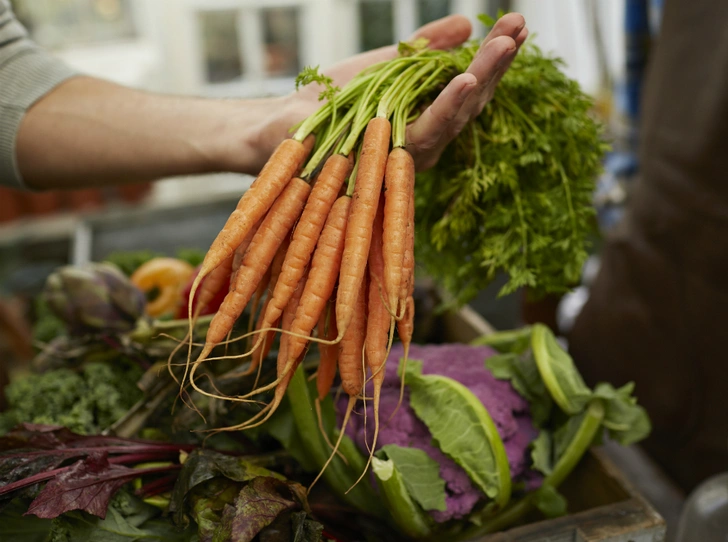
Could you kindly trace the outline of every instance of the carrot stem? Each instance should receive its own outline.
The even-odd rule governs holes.
[[[330,134],[325,137],[318,148],[308,162],[301,173],[301,177],[305,179],[314,171],[330,152],[334,150],[342,135],[345,135],[347,129],[351,123],[357,111],[356,105],[357,101],[339,121],[339,125],[332,129]]]
[[[296,141],[302,141],[309,135],[316,130],[318,126],[328,119],[334,108],[336,102],[336,107],[341,107],[348,103],[356,97],[361,95],[361,89],[367,85],[374,77],[376,73],[372,72],[355,77],[334,99],[329,101],[316,112],[301,123],[293,137]]]

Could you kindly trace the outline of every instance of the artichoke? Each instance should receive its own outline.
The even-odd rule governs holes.
[[[124,333],[132,330],[139,318],[143,316],[146,302],[145,295],[114,265],[107,263],[91,263],[81,266],[68,266],[60,268],[48,277],[43,295],[50,308],[65,324],[72,335],[83,335],[96,332]]]

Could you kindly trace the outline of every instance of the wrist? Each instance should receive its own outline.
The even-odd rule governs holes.
[[[238,100],[221,102],[220,123],[210,141],[213,148],[210,154],[213,158],[211,165],[212,171],[232,171],[254,175],[258,173],[279,143],[290,135],[289,130],[298,120],[293,95],[286,96],[245,100]]]

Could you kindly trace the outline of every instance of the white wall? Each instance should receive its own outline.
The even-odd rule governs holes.
[[[567,64],[566,71],[570,77],[576,78],[588,93],[595,93],[599,87],[599,77],[594,37],[593,22],[590,17],[589,5],[596,5],[598,19],[607,54],[609,70],[614,80],[619,80],[623,77],[625,57],[623,41],[624,0],[612,0],[608,2],[596,0],[513,0],[513,10],[523,14],[535,42],[544,50],[551,51],[565,60]]]

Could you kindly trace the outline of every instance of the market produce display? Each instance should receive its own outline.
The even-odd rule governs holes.
[[[436,51],[419,42],[401,44],[398,58],[367,68],[341,90],[315,68],[304,69],[296,84],[320,84],[322,106],[282,142],[203,257],[171,258],[149,253],[118,254],[109,262],[59,269],[49,279],[39,303],[36,337],[41,347],[31,374],[18,379],[6,390],[11,407],[0,420],[0,531],[21,542],[74,540],[299,541],[370,539],[467,540],[514,525],[536,510],[548,517],[565,514],[569,506],[557,489],[592,444],[607,436],[623,444],[637,442],[650,431],[649,420],[632,395],[632,385],[586,387],[567,352],[542,325],[482,337],[477,344],[417,345],[415,270],[429,274],[449,293],[454,304],[465,303],[501,272],[509,276],[504,292],[526,287],[535,292],[562,292],[578,280],[592,224],[591,194],[604,147],[586,95],[559,70],[559,62],[526,43],[482,114],[468,124],[434,169],[417,175],[405,144],[405,129],[451,78],[467,68],[479,46],[474,41],[451,51]]]
[[[232,430],[256,427],[274,415],[310,342],[339,347],[337,368],[352,411],[362,391],[367,368],[374,382],[373,397],[375,443],[380,421],[378,409],[387,353],[396,326],[406,350],[410,340],[413,311],[415,233],[423,222],[420,244],[429,271],[454,293],[456,301],[467,301],[502,269],[510,276],[504,292],[527,286],[537,291],[560,291],[578,280],[593,212],[590,198],[603,147],[599,141],[599,125],[588,116],[589,100],[558,70],[557,63],[526,46],[513,70],[516,75],[505,79],[492,104],[456,138],[443,165],[422,177],[415,191],[414,161],[405,147],[405,128],[439,89],[471,63],[479,45],[473,42],[451,51],[432,50],[420,41],[401,45],[399,58],[367,68],[341,90],[315,68],[308,68],[297,78],[297,85],[319,83],[325,105],[299,125],[292,138],[281,143],[212,244],[192,285],[192,299],[200,292],[200,301],[189,301],[190,337],[187,367],[181,385],[196,388],[196,371],[226,339],[243,310],[268,291],[252,348],[247,354],[257,359],[271,331],[282,331],[275,382],[234,398],[212,393],[211,397],[241,402],[274,388],[274,397],[256,417]],[[203,350],[193,360],[191,332],[202,302],[229,284],[229,290],[209,326]],[[336,336],[316,337],[314,331],[322,319],[335,323]],[[321,374],[320,391],[324,395],[334,372],[329,364]],[[272,268],[277,255],[284,261],[274,283]],[[415,221],[416,200],[425,219]]]

